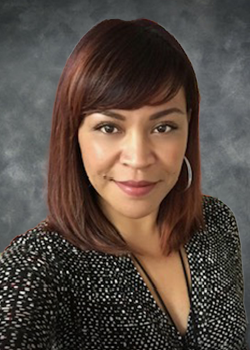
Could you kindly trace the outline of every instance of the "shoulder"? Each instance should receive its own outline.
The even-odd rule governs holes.
[[[21,273],[26,273],[30,272],[54,283],[62,281],[63,276],[67,277],[78,262],[78,260],[81,260],[81,265],[85,271],[88,261],[87,254],[78,249],[65,239],[58,233],[46,230],[46,221],[42,221],[40,224],[13,238],[9,245],[3,250],[1,258],[1,268],[7,270],[11,267],[20,270]]]
[[[240,240],[237,223],[235,215],[229,206],[221,200],[216,197],[208,196],[203,194],[203,211],[206,222],[206,227],[210,237],[226,239],[227,243],[233,244],[239,246]]]
[[[205,195],[203,195],[203,212],[207,220],[210,221],[216,222],[219,224],[223,224],[223,226],[226,224],[230,224],[235,220],[235,216],[233,212],[228,205],[223,202],[223,201],[216,197]]]
[[[53,232],[46,229],[46,219],[33,228],[15,237],[2,253],[1,263],[8,268],[9,265],[14,263],[17,268],[24,269],[33,269],[34,273],[42,274],[40,273],[42,272],[46,273],[46,276],[55,282],[60,279],[62,283],[62,278],[71,279],[73,275],[82,274],[80,275],[87,274],[88,275],[93,268],[93,263],[98,263],[102,265],[108,266],[112,259],[111,255],[91,250],[82,250],[68,241],[60,234],[54,231]]]

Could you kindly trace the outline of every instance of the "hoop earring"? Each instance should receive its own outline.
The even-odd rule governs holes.
[[[180,191],[177,189],[176,188],[177,192],[184,192],[191,186],[192,180],[192,169],[190,163],[185,155],[184,159],[186,163],[188,171],[188,182],[187,187],[183,190],[185,191]]]

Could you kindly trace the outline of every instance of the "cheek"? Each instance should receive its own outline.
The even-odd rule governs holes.
[[[109,150],[104,147],[104,146],[99,143],[92,142],[91,148],[90,152],[93,157],[95,157],[94,159],[98,162],[102,162],[110,153],[110,148]]]
[[[179,164],[181,164],[183,160],[185,153],[186,148],[184,142],[183,144],[177,143],[179,144],[171,143],[173,144],[168,144],[166,148],[160,150],[162,151],[159,154],[162,161],[170,166],[177,167],[178,169]]]
[[[104,172],[105,174],[105,170],[107,167],[107,155],[111,153],[106,151],[106,149],[102,147],[98,144],[93,141],[89,140],[89,141],[85,138],[84,142],[81,142],[80,146],[83,164],[83,165],[88,176],[94,183],[98,180],[99,181],[101,175],[102,177]]]
[[[89,137],[85,136],[79,143],[83,160],[88,163],[95,162],[96,163],[102,162],[109,153],[110,155],[110,149],[109,151],[100,143],[95,141]]]

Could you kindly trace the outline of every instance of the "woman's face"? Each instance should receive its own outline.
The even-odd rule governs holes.
[[[90,182],[98,194],[98,200],[105,214],[114,222],[120,219],[138,219],[153,215],[156,217],[160,204],[177,182],[184,159],[187,144],[188,132],[188,116],[186,110],[186,102],[183,88],[181,88],[176,96],[167,103],[157,106],[145,106],[136,110],[124,110],[116,109],[108,110],[124,116],[124,120],[105,115],[101,112],[96,112],[86,116],[78,131],[78,138],[85,170]],[[115,181],[131,181],[129,180],[156,182],[155,186],[149,193],[139,196],[127,194],[117,185]],[[151,120],[151,116],[161,111],[173,109],[170,113],[166,112],[159,118]]]

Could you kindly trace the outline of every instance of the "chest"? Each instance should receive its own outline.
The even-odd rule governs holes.
[[[181,335],[185,335],[187,328],[188,318],[190,310],[190,303],[185,275],[179,253],[176,253],[170,257],[157,261],[146,259],[140,259],[140,264],[135,260],[133,260],[136,267],[143,279],[157,304],[165,314],[166,311],[162,302],[163,301],[171,318]],[[184,249],[181,250],[185,269],[187,274],[188,284],[191,291],[191,276],[187,256]],[[158,292],[155,291],[154,284]]]

